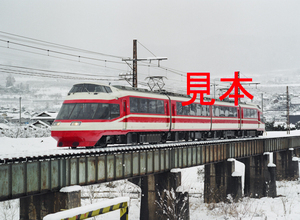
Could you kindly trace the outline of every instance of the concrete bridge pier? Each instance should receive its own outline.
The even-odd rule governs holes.
[[[70,190],[59,192],[50,192],[45,194],[30,196],[24,198],[20,198],[20,220],[42,220],[44,216],[53,213],[58,212],[62,210],[74,208],[81,206],[81,191],[78,187],[77,190]],[[69,188],[70,187],[66,187],[62,189]]]
[[[240,159],[238,160],[245,164],[245,176],[244,195],[249,197],[256,198],[260,198],[265,196],[272,197],[276,197],[277,193],[276,188],[276,165],[272,161],[272,154],[266,153],[268,154],[254,156]]]
[[[206,164],[205,167],[204,189],[204,202],[207,203],[212,203],[217,202],[226,201],[228,190],[229,183],[232,171],[232,163],[227,161],[216,163],[210,164]]]
[[[292,148],[290,148],[284,151],[274,152],[274,160],[277,166],[277,174],[276,176],[277,180],[295,180],[299,178],[299,173],[298,160],[294,161],[293,160],[293,156],[294,156],[299,152],[298,150],[296,151]]]
[[[130,181],[140,186],[142,191],[141,202],[140,215],[140,219],[147,220],[155,220],[159,219],[163,220],[172,219],[178,219],[189,220],[189,200],[188,193],[176,192],[177,187],[181,185],[181,172],[166,172],[157,174],[152,174],[145,176],[131,179]],[[171,206],[171,209],[167,208]]]

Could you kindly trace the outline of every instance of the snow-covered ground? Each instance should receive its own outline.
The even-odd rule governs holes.
[[[207,204],[203,202],[203,166],[180,170],[182,173],[182,185],[181,189],[190,193],[190,220],[197,220],[205,219],[228,220],[241,219],[245,220],[296,219],[300,219],[300,189],[300,181],[277,181],[277,193],[278,197],[274,198],[263,198],[259,199],[243,198],[239,203],[229,203]],[[82,206],[99,201],[109,199],[106,197],[113,197],[130,196],[129,219],[135,220],[139,219],[139,212],[140,190],[131,183],[125,180],[113,182],[114,187],[110,187],[107,183],[98,185],[83,187],[82,194]],[[56,147],[56,142],[52,137],[40,138],[14,138],[0,137],[1,149],[0,158],[21,157],[33,155],[42,155],[62,153],[70,153],[71,149],[59,148]],[[19,219],[18,199],[0,203],[0,219]],[[296,135],[300,135],[300,131],[291,131],[291,135],[287,135],[286,132],[269,132],[264,136],[271,137],[276,137]],[[97,217],[96,220],[113,219],[119,219],[119,210],[114,212]],[[91,200],[90,196],[93,188],[100,192],[98,196],[106,198],[99,199],[95,198]],[[81,151],[85,151],[85,149],[78,149],[77,152]]]

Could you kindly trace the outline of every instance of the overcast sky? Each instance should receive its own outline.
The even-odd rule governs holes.
[[[132,57],[132,42],[135,38],[157,56],[169,57],[167,61],[162,61],[160,65],[186,72],[210,72],[212,77],[232,77],[234,71],[239,70],[247,77],[252,77],[256,74],[261,74],[300,69],[300,1],[256,0],[209,0],[169,1],[161,0],[143,1],[139,0],[79,1],[32,1],[1,0],[0,5],[0,31],[64,45],[125,57]],[[71,70],[75,67],[79,72],[86,71],[96,73],[97,67],[79,66],[71,62],[47,58],[5,48],[7,44],[0,41],[0,64],[14,64],[38,67],[42,63],[50,69],[61,70]],[[142,71],[140,81],[150,75],[165,75],[170,78],[179,76],[168,71],[149,68],[138,68]],[[152,57],[154,56],[138,43],[138,58]],[[101,68],[100,72],[104,74],[118,74],[117,72]],[[131,70],[125,65],[119,67],[125,72]],[[5,39],[3,35],[0,34],[0,39]]]

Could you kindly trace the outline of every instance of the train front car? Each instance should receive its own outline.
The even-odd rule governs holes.
[[[122,134],[122,126],[119,122],[121,117],[120,107],[121,101],[117,98],[121,95],[115,88],[100,84],[92,83],[81,83],[79,84],[75,84],[70,91],[59,112],[56,119],[52,125],[51,130],[51,136],[57,140],[57,147],[70,147],[74,148],[79,147],[92,147],[96,145],[100,138],[108,132],[109,133]]]

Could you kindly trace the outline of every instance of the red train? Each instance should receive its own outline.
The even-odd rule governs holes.
[[[52,137],[58,141],[57,147],[103,147],[108,144],[141,143],[163,143],[167,141],[192,140],[198,140],[205,139],[209,137],[216,138],[227,138],[257,136],[262,134],[265,128],[262,118],[262,113],[259,107],[253,104],[242,104],[236,106],[231,102],[224,102],[216,101],[214,105],[200,105],[199,99],[193,104],[183,107],[181,103],[190,100],[189,96],[165,92],[151,92],[145,89],[139,89],[122,86],[109,86],[96,83],[80,83],[73,86],[62,106],[57,117],[52,126],[51,133]]]

